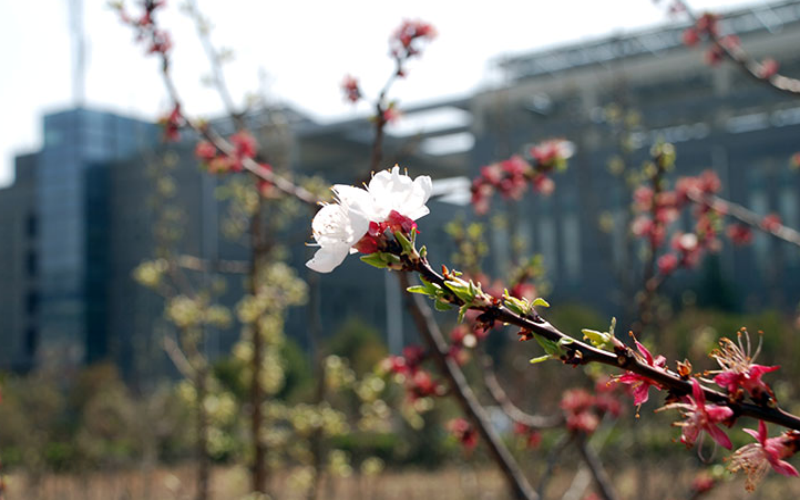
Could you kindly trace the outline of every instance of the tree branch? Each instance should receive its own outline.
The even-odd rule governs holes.
[[[447,378],[452,393],[456,398],[465,413],[476,427],[481,437],[486,443],[492,456],[506,478],[516,498],[523,500],[538,500],[538,496],[531,486],[496,432],[491,425],[489,418],[484,409],[479,403],[460,368],[453,358],[449,356],[449,350],[446,342],[434,319],[431,311],[422,297],[406,293],[406,305],[413,317],[418,330],[427,344],[440,371]],[[399,272],[399,280],[404,292],[410,285],[407,273]]]

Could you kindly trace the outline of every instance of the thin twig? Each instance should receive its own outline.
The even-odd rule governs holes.
[[[494,363],[489,355],[485,353],[481,355],[483,367],[482,373],[485,385],[492,398],[512,421],[534,429],[546,429],[561,426],[564,422],[563,415],[554,415],[550,416],[532,415],[522,410],[512,402],[498,380],[494,368]]]
[[[543,498],[545,498],[546,488],[550,479],[551,479],[560,455],[567,446],[573,439],[573,433],[565,433],[556,443],[550,451],[547,457],[546,467],[541,476],[537,490],[538,495]]]
[[[614,488],[611,480],[603,467],[602,463],[597,455],[587,441],[585,435],[581,434],[577,436],[576,443],[577,447],[590,471],[591,471],[597,485],[599,491],[604,500],[618,500],[618,496]]]
[[[699,205],[706,206],[724,215],[730,216],[745,224],[761,230],[793,245],[800,246],[800,233],[796,230],[778,223],[763,224],[764,217],[750,210],[739,204],[725,200],[715,195],[690,192],[686,194],[690,200]]]
[[[757,81],[785,94],[791,95],[796,97],[800,95],[800,80],[776,73],[768,76],[763,74],[763,65],[755,59],[738,44],[726,43],[715,30],[709,30],[709,36],[713,43],[722,50],[722,52],[726,57],[737,65],[746,75]],[[696,24],[699,18],[692,10],[687,1],[683,0],[676,0],[676,3],[681,6],[693,23]]]

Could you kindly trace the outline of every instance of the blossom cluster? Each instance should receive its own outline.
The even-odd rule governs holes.
[[[343,262],[346,256],[351,253],[372,254],[383,251],[396,231],[408,235],[416,226],[415,221],[430,212],[426,205],[431,194],[432,184],[430,176],[420,176],[412,180],[408,175],[401,174],[399,166],[395,166],[391,171],[382,171],[374,175],[365,189],[346,185],[335,185],[332,189],[337,202],[324,205],[312,220],[313,236],[319,249],[306,265],[313,270],[322,273],[330,272]]]
[[[476,212],[483,215],[489,210],[489,201],[494,193],[498,192],[505,198],[519,200],[527,190],[529,183],[534,191],[546,195],[552,194],[555,184],[549,175],[554,171],[563,170],[566,166],[566,160],[571,157],[574,151],[574,146],[568,141],[561,139],[551,139],[529,148],[525,156],[515,155],[508,159],[485,166],[480,169],[480,175],[474,179],[471,187],[472,197],[472,203]]]
[[[163,128],[163,136],[165,141],[170,142],[176,142],[180,140],[180,130],[185,124],[185,119],[181,113],[180,104],[175,104],[172,110],[167,114],[158,120],[158,122]]]
[[[736,35],[727,35],[721,36],[719,28],[719,16],[711,13],[705,13],[697,19],[694,25],[683,31],[682,40],[687,47],[695,47],[704,39],[710,40],[712,44],[705,54],[707,64],[714,66],[718,65],[723,59],[726,51],[736,53],[741,51],[740,40]],[[779,69],[779,63],[771,58],[765,58],[758,65],[753,74],[762,79],[767,80],[777,74]]]
[[[404,347],[402,355],[397,356],[393,355],[385,359],[381,364],[381,371],[394,375],[396,380],[404,385],[408,398],[414,400],[421,398],[443,395],[444,390],[440,383],[434,380],[429,372],[422,368],[422,364],[428,357],[421,347],[414,345]]]
[[[696,267],[706,252],[717,252],[723,247],[719,236],[724,232],[733,243],[738,245],[749,244],[752,240],[752,233],[749,227],[736,223],[724,224],[725,208],[721,205],[701,201],[717,194],[721,189],[721,181],[714,171],[708,170],[697,176],[682,177],[678,179],[673,190],[662,190],[656,193],[650,186],[641,186],[633,192],[633,210],[636,215],[631,225],[631,231],[634,236],[646,239],[654,249],[662,246],[670,233],[671,225],[679,219],[682,209],[693,205],[694,228],[691,232],[673,231],[671,237],[670,250],[658,258],[658,269],[662,275],[668,275],[680,267],[691,268]],[[762,219],[760,227],[768,231],[774,231],[781,223],[778,215],[771,214]]]
[[[567,429],[573,432],[588,434],[594,433],[605,415],[609,415],[615,418],[619,417],[622,411],[621,404],[614,393],[616,386],[605,379],[601,379],[595,386],[595,395],[584,389],[573,389],[564,392],[559,406],[564,414]]]
[[[437,32],[431,24],[418,20],[405,20],[397,30],[395,31],[390,39],[390,47],[391,55],[399,62],[421,54],[421,42],[433,40],[436,36]],[[402,64],[398,64],[398,76],[403,76]]]
[[[166,57],[173,45],[169,33],[157,27],[155,23],[155,14],[157,10],[163,8],[166,4],[165,0],[143,0],[141,3],[142,11],[140,15],[136,16],[132,16],[126,12],[122,1],[112,2],[111,7],[117,10],[122,22],[134,28],[137,42],[147,41],[148,44],[147,49],[148,54],[159,54]]]

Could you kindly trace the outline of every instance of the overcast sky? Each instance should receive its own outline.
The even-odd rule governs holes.
[[[663,7],[650,0],[548,0],[471,2],[444,0],[406,0],[400,3],[371,0],[266,1],[262,0],[198,0],[201,9],[214,21],[213,41],[219,47],[231,48],[236,55],[225,71],[233,93],[241,99],[263,86],[274,100],[285,102],[320,120],[346,118],[367,108],[354,108],[343,101],[339,86],[344,74],[358,76],[367,95],[382,86],[393,66],[387,55],[387,38],[403,19],[421,19],[434,24],[440,35],[410,67],[410,76],[393,87],[392,95],[407,105],[467,93],[486,83],[491,61],[503,54],[516,53],[628,31],[669,21]],[[68,108],[73,104],[71,77],[72,59],[68,0],[5,1],[0,23],[1,56],[0,91],[0,187],[12,181],[13,155],[41,147],[41,117],[45,113]],[[158,72],[157,59],[145,56],[143,48],[134,44],[130,29],[122,25],[104,0],[83,0],[84,30],[87,42],[86,102],[91,107],[153,119],[169,108]],[[172,33],[175,45],[173,60],[176,80],[191,115],[212,116],[222,110],[217,95],[200,82],[208,67],[191,20],[179,11],[180,0],[170,0],[158,21]],[[738,0],[694,0],[695,9],[720,9],[747,4]]]

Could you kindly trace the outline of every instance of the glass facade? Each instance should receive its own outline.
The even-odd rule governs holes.
[[[129,156],[146,144],[151,144],[156,135],[154,125],[108,113],[84,109],[75,109],[46,116],[44,120],[44,146],[39,156],[37,191],[37,205],[39,209],[38,262],[42,294],[40,309],[40,334],[48,352],[41,353],[42,361],[56,360],[70,364],[81,363],[85,358],[88,315],[103,312],[95,307],[89,307],[87,296],[88,262],[94,262],[99,248],[91,248],[97,241],[86,236],[91,233],[105,233],[103,217],[87,217],[86,209],[98,201],[89,199],[87,189],[90,166],[105,165]]]

